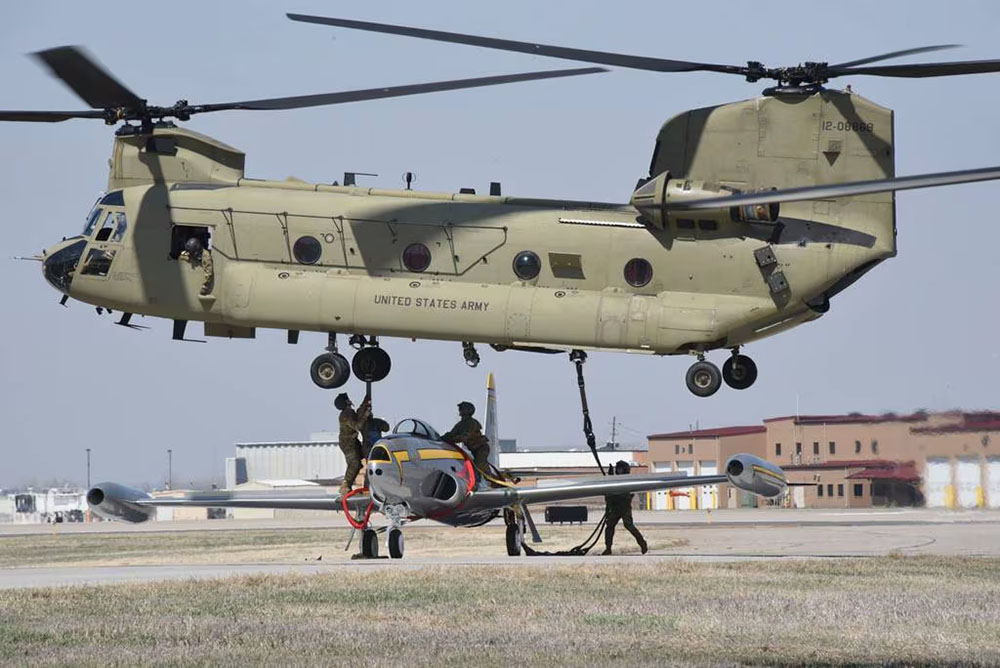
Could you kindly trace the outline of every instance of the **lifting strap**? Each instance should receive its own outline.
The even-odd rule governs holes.
[[[577,378],[577,382],[580,394],[583,418],[583,430],[587,444],[593,455],[598,468],[600,469],[603,475],[607,475],[598,455],[596,445],[596,440],[593,431],[586,394],[585,380],[583,373],[583,365],[587,358],[586,352],[577,349],[570,352],[570,360],[575,363]]]

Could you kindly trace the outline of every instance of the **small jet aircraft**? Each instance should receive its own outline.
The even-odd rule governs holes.
[[[621,494],[725,483],[768,498],[782,494],[788,484],[781,468],[749,454],[736,454],[726,462],[724,475],[685,476],[674,471],[611,477],[589,476],[550,482],[543,486],[516,486],[509,480],[511,471],[496,476],[476,474],[471,454],[466,448],[443,441],[437,431],[421,419],[402,420],[391,433],[375,443],[369,455],[366,472],[367,486],[342,495],[329,488],[318,487],[302,490],[228,491],[192,492],[176,498],[155,498],[144,492],[115,483],[101,483],[88,490],[87,500],[92,512],[104,518],[136,523],[148,520],[159,506],[344,510],[354,527],[362,530],[361,552],[364,557],[378,557],[379,533],[384,531],[389,557],[402,558],[404,548],[402,526],[418,519],[429,519],[453,526],[480,526],[503,514],[506,525],[506,543],[508,556],[520,555],[526,524],[533,529],[527,505],[614,494]],[[389,524],[379,530],[369,526],[369,517],[374,510],[384,515]]]

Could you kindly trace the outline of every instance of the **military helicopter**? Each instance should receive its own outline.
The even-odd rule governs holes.
[[[1000,167],[895,178],[892,111],[852,93],[823,87],[830,79],[847,74],[916,77],[999,71],[1000,60],[869,67],[874,61],[944,48],[924,47],[833,65],[818,63],[774,69],[752,62],[745,67],[644,58],[293,14],[294,20],[418,36],[655,71],[714,71],[779,82],[760,98],[685,112],[667,121],[659,133],[649,171],[626,204],[508,197],[502,194],[436,193],[244,178],[244,153],[221,142],[165,122],[212,110],[290,108],[461,87],[458,82],[360,92],[207,105],[150,106],[75,49],[55,49],[39,57],[95,109],[81,112],[1,112],[0,120],[43,121],[89,118],[124,124],[115,135],[107,193],[94,207],[83,233],[43,252],[43,272],[50,283],[68,297],[122,312],[119,324],[130,326],[134,314],[171,318],[174,339],[184,339],[188,321],[204,321],[205,336],[253,338],[257,327],[286,329],[292,344],[303,330],[328,333],[328,348],[311,363],[311,377],[320,388],[340,387],[354,374],[372,383],[387,376],[392,364],[378,337],[394,336],[458,341],[468,364],[478,363],[478,342],[503,350],[546,352],[609,350],[698,357],[686,374],[687,387],[698,396],[711,396],[723,385],[746,390],[757,378],[756,364],[740,351],[745,344],[821,317],[837,294],[896,251],[894,191],[1000,178]],[[190,240],[213,260],[213,275],[182,256]],[[600,67],[513,76],[538,78],[595,73]],[[340,333],[359,349],[350,365],[337,346]],[[721,371],[705,355],[719,349],[731,351]]]

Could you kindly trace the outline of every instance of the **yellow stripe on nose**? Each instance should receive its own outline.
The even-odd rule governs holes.
[[[461,453],[453,450],[441,449],[421,449],[417,451],[421,460],[449,459],[462,460],[466,458]]]

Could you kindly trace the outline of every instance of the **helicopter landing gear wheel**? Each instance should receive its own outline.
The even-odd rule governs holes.
[[[710,362],[702,360],[697,362],[690,367],[686,375],[686,384],[689,390],[698,397],[707,397],[713,395],[720,387],[722,383],[722,376],[717,366]]]
[[[310,373],[312,380],[318,387],[325,389],[334,389],[340,387],[346,383],[350,375],[350,366],[344,356],[337,353],[326,352],[316,357],[311,364]]]
[[[393,527],[388,533],[388,549],[390,558],[397,559],[402,558],[404,550],[404,542],[402,530]]]
[[[521,552],[521,532],[518,526],[513,524],[506,525],[506,543],[507,555],[513,557],[520,556]]]
[[[361,547],[363,557],[368,558],[378,558],[378,536],[376,531],[371,529],[367,529],[362,532]]]
[[[356,377],[363,382],[377,382],[383,380],[388,374],[391,368],[391,359],[387,352],[378,347],[367,347],[357,352],[354,357],[351,366]]]
[[[750,357],[743,355],[736,354],[726,361],[722,368],[722,372],[723,378],[727,385],[735,389],[741,390],[746,389],[753,385],[757,377],[757,369],[756,365]]]

